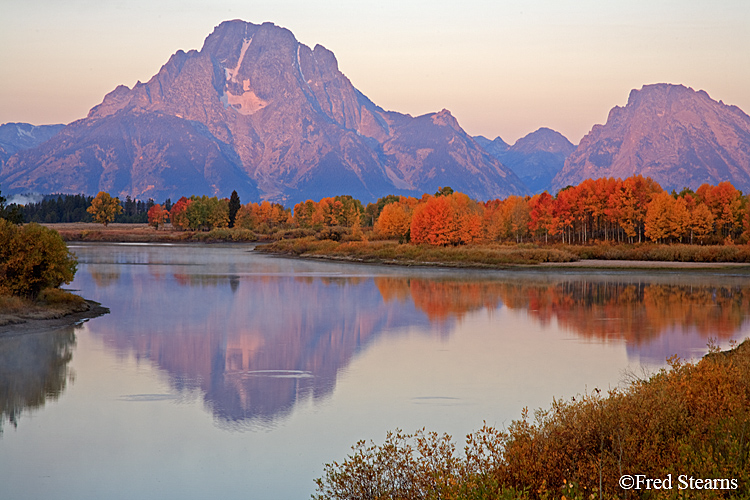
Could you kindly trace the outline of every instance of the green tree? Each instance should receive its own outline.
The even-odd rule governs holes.
[[[112,198],[107,192],[99,192],[96,197],[92,200],[91,206],[87,210],[88,213],[92,214],[95,222],[101,223],[106,226],[115,220],[115,217],[124,211],[123,210],[118,197]]]
[[[185,216],[187,219],[189,229],[194,230],[210,230],[216,228],[223,228],[228,226],[229,219],[228,212],[228,201],[225,199],[220,200],[216,197],[210,197],[204,196],[194,196],[190,198],[191,202],[187,206],[185,210]]]
[[[75,256],[69,251],[65,243],[57,232],[34,223],[19,227],[5,220],[0,220],[0,291],[14,295],[36,298],[43,289],[51,287],[58,287],[73,280],[77,264]]]
[[[234,227],[237,213],[241,206],[240,198],[235,189],[231,195],[229,200],[228,209],[229,227],[232,228]]]

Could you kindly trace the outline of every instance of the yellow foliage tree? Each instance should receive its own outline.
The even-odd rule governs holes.
[[[376,222],[375,227],[376,231],[381,235],[387,238],[398,238],[400,242],[408,241],[411,228],[411,210],[398,203],[390,203],[384,207]]]
[[[121,213],[123,210],[118,197],[112,198],[107,192],[99,192],[92,202],[91,206],[87,208],[87,212],[92,215],[95,222],[101,223],[105,226],[114,221],[116,216]]]

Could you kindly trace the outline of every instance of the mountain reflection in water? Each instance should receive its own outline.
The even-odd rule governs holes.
[[[750,290],[745,277],[688,278],[673,274],[661,276],[606,275],[525,273],[499,273],[495,275],[456,273],[406,275],[399,272],[376,272],[359,276],[333,276],[318,272],[281,272],[277,269],[240,267],[229,261],[208,269],[181,261],[150,265],[148,256],[135,259],[126,255],[102,263],[84,259],[83,289],[90,284],[98,288],[97,300],[111,306],[112,314],[89,324],[90,330],[119,352],[150,360],[169,374],[172,386],[179,391],[199,391],[221,426],[266,426],[286,415],[301,401],[323,399],[332,393],[338,375],[367,344],[384,335],[397,335],[416,330],[423,334],[445,339],[466,315],[482,310],[495,311],[501,308],[527,315],[542,327],[554,325],[587,340],[600,342],[625,341],[629,355],[661,360],[674,353],[689,358],[694,349],[704,348],[709,339],[729,339],[742,328],[750,308]]]

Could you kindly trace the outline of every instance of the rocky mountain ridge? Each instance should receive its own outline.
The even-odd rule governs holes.
[[[320,45],[310,48],[298,42],[290,31],[268,23],[257,25],[235,20],[219,24],[206,40],[201,51],[177,51],[153,78],[132,88],[118,86],[84,118],[68,125],[56,136],[37,147],[18,152],[6,161],[0,172],[0,183],[7,192],[78,192],[93,194],[102,189],[116,195],[159,199],[190,194],[227,195],[236,189],[244,200],[266,199],[287,204],[345,193],[368,202],[386,194],[420,195],[446,185],[482,200],[527,192],[518,177],[483,149],[460,126],[448,110],[416,117],[382,109],[357,90],[338,68],[334,54]]]
[[[704,91],[696,91],[683,85],[655,84],[631,91],[626,107],[613,107],[604,125],[595,125],[565,162],[563,169],[556,175],[551,187],[555,191],[569,185],[575,185],[587,178],[613,177],[624,178],[637,174],[651,177],[667,190],[680,190],[684,187],[695,189],[703,183],[717,184],[725,180],[745,192],[750,192],[750,117],[737,107],[715,101]]]

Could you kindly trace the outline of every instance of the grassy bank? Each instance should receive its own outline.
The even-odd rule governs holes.
[[[560,247],[582,259],[611,260],[629,260],[675,262],[721,262],[750,263],[750,245],[693,245],[681,244],[663,245],[647,243],[638,245],[616,244],[597,244],[589,246],[572,245]]]
[[[176,231],[170,225],[157,230],[146,224],[110,224],[106,226],[92,223],[61,223],[59,224],[46,224],[46,226],[57,231],[65,241],[118,242],[205,242],[209,243],[218,242],[253,242],[259,239],[257,235],[251,231],[243,229],[215,229],[211,231]]]
[[[526,412],[503,431],[487,426],[468,436],[462,453],[450,436],[421,431],[411,435],[397,431],[389,433],[383,445],[360,442],[343,462],[325,465],[323,476],[317,480],[317,498],[336,500],[367,498],[402,499],[486,499],[707,498],[750,498],[750,341],[746,341],[731,351],[720,353],[715,350],[697,363],[685,363],[673,358],[669,367],[645,380],[634,380],[625,388],[604,394],[598,389],[568,401],[554,401],[550,409],[537,411],[532,420]],[[625,489],[620,481],[623,476],[640,474],[650,479],[671,479],[668,488],[664,482],[661,489]]]
[[[408,265],[429,265],[455,267],[499,268],[507,266],[573,262],[584,259],[601,260],[661,262],[708,263],[750,263],[750,246],[646,245],[606,245],[578,246],[568,245],[540,246],[533,244],[507,245],[497,244],[485,244],[439,247],[424,245],[400,244],[393,241],[356,241],[340,242],[307,237],[295,239],[278,241],[259,247],[258,251],[285,255],[373,263]]]
[[[46,226],[58,231],[65,241],[129,242],[273,242],[258,251],[296,256],[325,258],[363,262],[409,265],[426,265],[460,267],[496,267],[568,262],[579,260],[601,260],[714,263],[750,263],[750,245],[690,245],[680,244],[664,245],[648,243],[640,244],[622,244],[600,243],[585,246],[579,245],[500,244],[496,243],[441,247],[423,245],[399,244],[394,241],[371,240],[367,241],[335,241],[311,230],[293,229],[266,235],[243,229],[215,229],[211,231],[176,231],[168,225],[157,230],[145,224],[111,224],[73,223],[69,224],[50,224]],[[341,240],[351,239],[350,235],[343,233]]]
[[[35,300],[9,295],[0,295],[0,326],[24,323],[31,320],[44,320],[61,318],[71,314],[84,312],[90,310],[90,305],[86,300],[79,296],[63,290],[54,288],[49,288],[42,291]]]
[[[311,237],[277,241],[256,249],[262,252],[296,256],[323,258],[361,262],[406,265],[428,265],[452,267],[488,267],[493,268],[514,265],[531,265],[547,262],[570,262],[578,259],[575,255],[563,249],[549,248],[537,248],[525,246],[477,245],[442,247],[423,245],[399,244],[393,241],[379,241],[369,242],[361,241],[339,242],[328,240],[318,240]]]

